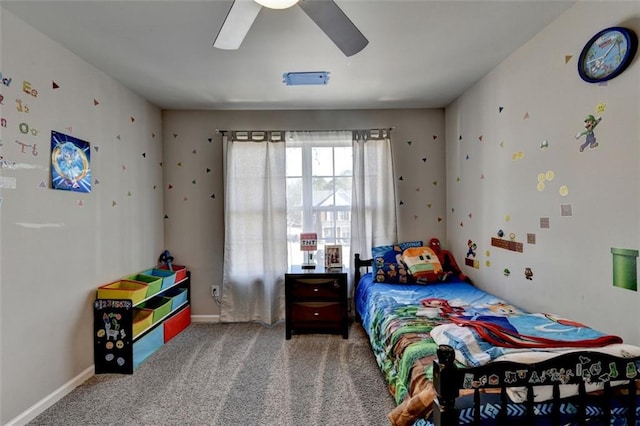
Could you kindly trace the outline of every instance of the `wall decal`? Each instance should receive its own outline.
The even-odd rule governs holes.
[[[546,151],[549,147],[549,141],[545,139],[545,140],[542,141],[540,145],[540,149],[544,151],[545,149]]]
[[[530,118],[530,116],[528,112],[526,112],[523,117],[524,120],[525,118],[525,120]]]
[[[505,277],[509,277],[511,272],[510,271],[508,268],[504,268],[503,273],[503,274]]]
[[[424,157],[423,156],[422,161],[426,163],[427,159],[428,158]]]
[[[572,59],[573,55],[565,55],[565,64],[566,64]]]
[[[569,191],[567,186],[565,185],[564,185],[559,188],[559,194],[564,197],[568,195]]]
[[[210,173],[211,171],[211,169],[210,168],[206,168],[206,173]]]
[[[131,116],[130,119],[132,123],[134,123],[136,119],[134,118],[136,117]]]
[[[212,143],[212,138],[208,138],[208,142],[211,143]]]
[[[605,111],[606,107],[606,103],[600,102],[596,107],[595,109],[596,113],[600,114],[601,113]]]
[[[526,267],[524,271],[525,278],[528,280],[532,280],[533,278],[533,272],[531,268],[530,267]]]
[[[14,177],[0,176],[0,189],[15,189],[16,187],[16,178]]]
[[[582,153],[587,146],[591,149],[595,148],[599,145],[596,139],[594,131],[595,127],[602,121],[602,117],[597,118],[592,115],[587,115],[584,121],[585,130],[581,131],[580,133],[576,134],[575,139],[579,139],[583,136],[585,136],[585,140],[583,144],[579,146],[579,151]]]
[[[38,95],[38,91],[32,87],[30,82],[26,81],[23,80],[23,86],[22,91],[27,94],[32,96],[33,97],[37,97]]]
[[[613,248],[610,249],[613,257],[613,285],[616,287],[637,291],[637,260],[639,253],[637,249]]]
[[[572,205],[570,204],[561,204],[560,206],[561,212],[561,216],[567,217],[572,216]]]
[[[432,137],[434,141],[438,139],[438,136],[437,135],[433,135]]]
[[[536,235],[532,233],[527,233],[527,243],[530,244],[536,244]]]
[[[66,127],[65,130],[66,130],[70,133],[74,132],[72,131],[72,127],[70,126],[68,127]]]
[[[504,109],[504,107],[500,106],[498,108],[499,113],[502,113]]]
[[[549,229],[550,227],[550,218],[548,217],[541,217],[540,220],[540,228],[545,229]]]
[[[52,81],[52,89],[56,89],[60,88],[59,84],[58,84],[54,81]]]
[[[12,81],[12,77],[6,77],[1,71],[0,74],[0,80],[1,84],[7,87],[10,87]]]
[[[197,154],[197,150],[195,148],[192,152],[193,154]]]
[[[97,179],[95,179],[94,182],[95,185],[97,185],[101,182]]]
[[[117,135],[116,138],[116,139],[121,140],[121,135]]]
[[[38,187],[40,188],[44,188],[43,189],[47,188],[47,183],[43,180],[39,183]]]
[[[17,99],[15,100],[16,104],[16,110],[19,112],[24,113],[28,113],[30,112],[30,108],[28,104],[24,103],[23,102],[21,99]]]
[[[183,163],[182,165],[182,162],[178,162],[177,165],[178,167],[182,167]]]
[[[77,200],[77,205],[80,207],[84,207],[84,203],[83,200]]]
[[[113,200],[112,203],[112,207],[115,207],[117,204],[115,200]]]
[[[99,105],[99,103],[94,97],[93,102],[94,106],[95,106]]]
[[[510,240],[506,240],[501,238],[491,237],[491,246],[500,248],[511,251],[522,253],[523,251],[523,243],[515,241],[515,235],[511,234],[509,236],[513,235],[514,239]]]
[[[520,160],[520,159],[524,158],[524,152],[522,151],[515,152],[517,153],[512,154],[512,160],[515,161]]]
[[[54,189],[65,190],[80,192],[91,192],[90,143],[71,136],[53,131],[51,133],[51,171],[52,185]]]
[[[210,198],[215,199],[215,194],[212,194]]]
[[[99,151],[99,147],[98,146],[94,146],[94,149],[97,153]]]
[[[408,143],[406,144],[411,145],[412,143],[412,141],[410,140],[406,142]]]

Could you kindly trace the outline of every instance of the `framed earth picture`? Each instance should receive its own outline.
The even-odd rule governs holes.
[[[621,27],[611,27],[603,30],[594,35],[585,45],[583,48],[578,61],[578,73],[583,80],[590,83],[596,83],[606,81],[614,78],[619,75],[629,66],[633,59],[637,50],[638,40],[636,35],[632,30]]]

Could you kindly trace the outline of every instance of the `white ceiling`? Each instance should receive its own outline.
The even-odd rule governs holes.
[[[137,1],[99,0],[63,1],[1,0],[3,7],[85,60],[163,109],[343,109],[444,107],[573,4],[575,0],[511,0],[507,1],[469,0],[335,0],[369,41],[369,45],[357,54],[347,58],[298,6],[283,10],[262,9],[239,50],[226,52],[211,46],[231,4],[232,0],[145,0]],[[281,74],[290,71],[330,71],[330,80],[327,86],[284,86]]]

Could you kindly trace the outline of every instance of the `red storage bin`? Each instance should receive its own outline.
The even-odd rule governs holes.
[[[164,329],[164,342],[166,343],[186,328],[191,322],[191,315],[190,306],[187,307],[163,323]]]
[[[172,264],[172,266],[170,270],[175,272],[176,273],[175,280],[176,283],[185,279],[187,275],[187,271],[186,266]],[[158,269],[160,269],[169,270],[169,266],[167,264],[163,264],[158,267]]]

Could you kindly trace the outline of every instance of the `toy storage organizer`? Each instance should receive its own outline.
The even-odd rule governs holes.
[[[172,271],[158,268],[148,269],[137,274],[129,275],[115,282],[99,287],[94,305],[94,361],[96,374],[111,373],[132,374],[137,367],[152,354],[187,327],[191,323],[190,298],[190,273],[184,266]]]

